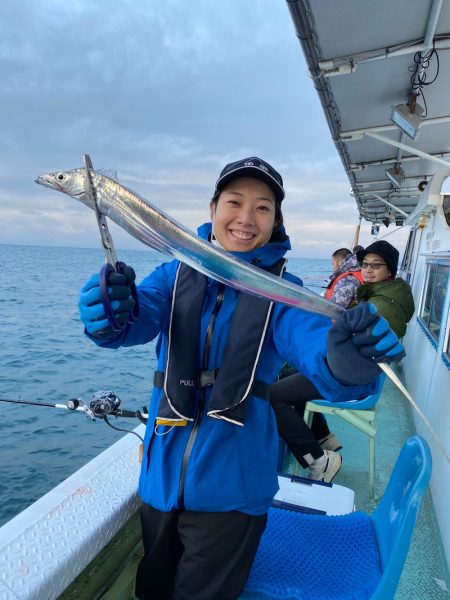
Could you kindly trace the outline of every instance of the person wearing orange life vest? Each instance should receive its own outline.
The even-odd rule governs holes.
[[[344,308],[348,308],[356,298],[357,289],[363,282],[360,266],[356,254],[345,248],[340,248],[332,254],[332,259],[333,272],[324,295],[328,299]]]

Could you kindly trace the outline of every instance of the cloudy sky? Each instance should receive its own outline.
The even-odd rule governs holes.
[[[228,0],[222,3],[205,0],[1,0],[0,7],[0,115],[1,121],[0,156],[0,243],[95,247],[100,246],[94,213],[70,198],[34,184],[37,174],[81,167],[84,153],[90,154],[95,168],[117,171],[119,181],[193,229],[208,218],[208,202],[218,175],[225,163],[256,154],[273,164],[284,178],[287,195],[283,209],[295,256],[326,258],[338,247],[351,245],[358,217],[349,189],[349,184],[329,134],[320,104],[309,78],[286,4],[283,0]],[[112,230],[117,248],[138,249],[144,246],[113,225]],[[361,244],[371,241],[368,224],[363,222]],[[387,239],[396,244],[396,233]]]

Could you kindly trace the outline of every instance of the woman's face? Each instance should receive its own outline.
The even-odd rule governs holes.
[[[275,196],[272,190],[260,180],[248,177],[242,177],[231,181],[220,194],[216,205],[211,201],[210,208],[210,214],[213,226],[213,232],[215,237],[224,249],[228,251],[247,252],[266,244],[272,235],[275,222]]]
[[[364,283],[375,283],[383,281],[391,277],[391,274],[384,259],[380,256],[373,253],[367,253],[364,258],[361,266],[362,278]]]

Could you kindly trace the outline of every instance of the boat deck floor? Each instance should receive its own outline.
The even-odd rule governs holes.
[[[376,476],[375,502],[368,500],[368,439],[366,435],[334,416],[327,417],[330,428],[336,434],[343,445],[343,466],[334,481],[355,491],[355,509],[371,513],[384,492],[394,464],[404,442],[415,430],[409,403],[388,379],[380,400],[377,405]],[[449,600],[450,578],[430,494],[428,490],[421,507],[405,565],[395,598],[397,600]],[[139,524],[136,518],[126,530],[120,533],[94,562],[70,587],[59,600],[101,599],[106,600],[130,600],[134,598],[132,590],[136,568],[142,554],[142,548],[139,539]],[[263,600],[261,595],[243,594],[241,600]],[[101,571],[103,582],[94,589],[94,583]],[[121,555],[120,560],[116,559],[118,551]],[[126,548],[126,558],[122,551]]]
[[[368,498],[368,446],[367,437],[355,429],[343,423],[341,419],[335,418],[336,425],[335,429],[344,445],[342,452],[344,461],[343,466],[335,479],[336,483],[352,488],[355,492],[355,501],[356,509],[371,513],[382,496],[401,448],[408,437],[416,433],[411,411],[412,407],[403,395],[390,380],[386,380],[376,411],[377,434],[376,443],[376,471],[375,502],[370,502]],[[450,577],[430,492],[428,488],[420,510],[402,575],[397,590],[395,600],[410,600],[414,598],[425,600],[448,600],[450,588]]]
[[[370,502],[368,495],[368,437],[338,417],[327,416],[329,427],[336,434],[343,446],[341,453],[343,458],[343,465],[333,482],[355,490],[355,508],[366,513],[372,513],[382,496],[401,448],[408,437],[416,433],[409,402],[388,378],[384,385],[383,392],[376,409],[377,436],[376,441],[376,469],[375,500]],[[420,509],[404,569],[395,596],[395,600],[410,600],[414,599],[429,600],[449,599],[450,580],[448,568],[434,511],[430,493],[428,489]],[[246,594],[241,600],[257,600],[258,596]],[[287,471],[291,470],[293,464],[284,462]]]

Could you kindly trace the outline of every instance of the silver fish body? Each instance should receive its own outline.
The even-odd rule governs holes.
[[[344,309],[305,288],[266,272],[206,242],[146,200],[104,174],[92,171],[92,178],[100,211],[138,240],[152,248],[177,259],[208,276],[239,290],[259,297],[327,316],[336,319]],[[80,201],[93,209],[92,201],[87,193],[86,172],[84,168],[69,171],[42,175],[37,178],[36,183],[67,194]]]
[[[102,173],[92,171],[92,179],[100,212],[105,215],[137,239],[150,247],[179,260],[208,276],[234,288],[258,297],[327,316],[336,319],[345,310],[311,291],[268,273],[204,241],[146,200]],[[36,183],[67,194],[95,210],[88,192],[86,169],[80,168],[70,171],[46,174],[38,177]],[[441,452],[450,465],[450,458],[427,418],[389,365],[379,362],[379,366],[403,393],[419,415],[433,436]]]

